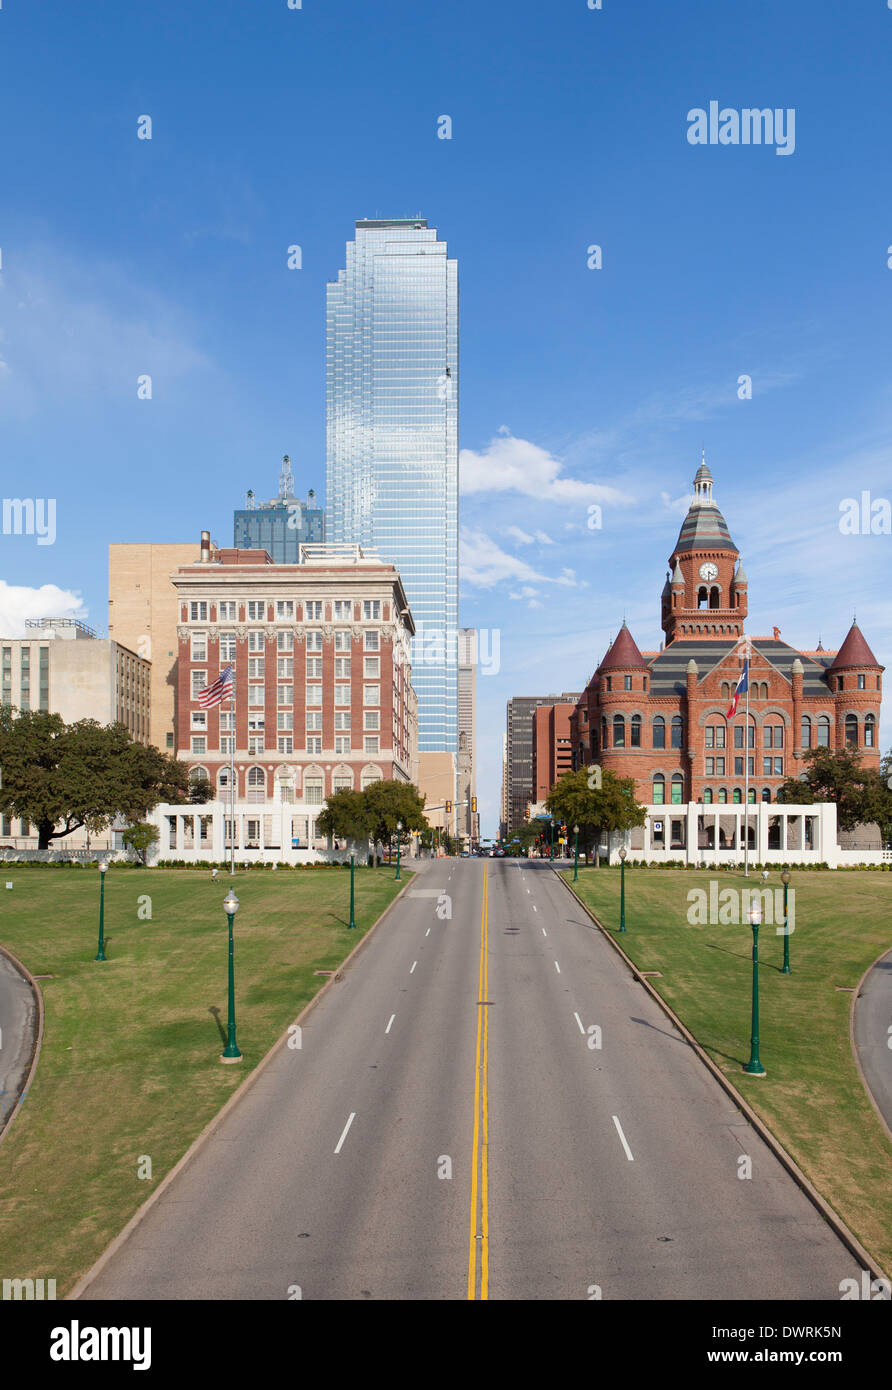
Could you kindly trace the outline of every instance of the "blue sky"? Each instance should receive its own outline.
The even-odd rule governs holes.
[[[340,269],[356,217],[425,215],[460,261],[463,623],[500,631],[500,672],[478,680],[478,788],[487,831],[496,827],[505,701],[512,695],[582,688],[625,614],[641,648],[659,645],[659,591],[702,446],[749,577],[751,635],[779,628],[794,646],[839,645],[855,611],[880,661],[890,663],[890,535],[842,536],[837,522],[843,497],[891,493],[892,188],[888,175],[892,64],[892,10],[879,0],[848,8],[792,3],[604,3],[418,5],[266,0],[150,4],[5,1],[0,14],[0,424],[5,495],[56,498],[56,543],[0,535],[0,617],[6,630],[26,616],[69,610],[105,628],[109,541],[192,539],[205,525],[225,545],[246,487],[271,496],[282,453],[291,454],[299,492],[324,489],[324,285]],[[687,143],[688,110],[719,106],[795,108],[795,150]],[[153,400],[136,399],[139,374],[152,374]],[[303,270],[286,269],[289,244],[302,246]],[[153,140],[137,140],[137,117],[152,116]],[[589,245],[603,247],[603,269],[587,269]],[[451,115],[453,139],[437,139],[437,118]],[[737,399],[739,375],[752,376],[752,400]],[[586,526],[591,503],[603,505],[601,530]]]

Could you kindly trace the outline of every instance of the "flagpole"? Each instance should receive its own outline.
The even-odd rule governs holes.
[[[748,740],[749,726],[749,680],[747,674],[745,717],[744,751],[745,763],[745,808],[744,817],[745,857],[744,876],[748,878],[748,845],[749,839],[748,830],[749,802],[748,798],[749,782],[749,744]]]
[[[232,696],[230,702],[230,712],[232,716],[232,727],[230,731],[230,809],[231,813],[230,826],[230,876],[234,876],[234,849],[235,827],[235,788],[234,765],[234,750],[236,734],[235,701],[235,681],[233,672]]]

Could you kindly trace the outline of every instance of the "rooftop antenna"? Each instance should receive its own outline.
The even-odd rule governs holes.
[[[280,473],[278,494],[280,499],[288,499],[294,497],[294,482],[289,455],[283,455],[282,468]]]

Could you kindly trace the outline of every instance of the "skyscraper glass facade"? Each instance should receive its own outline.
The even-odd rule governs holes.
[[[419,752],[457,751],[458,491],[458,302],[457,261],[448,259],[446,246],[424,219],[357,221],[355,240],[346,245],[346,267],[327,288],[327,468],[326,535],[329,541],[359,542],[398,566],[416,626],[413,654],[413,683],[418,694]]]

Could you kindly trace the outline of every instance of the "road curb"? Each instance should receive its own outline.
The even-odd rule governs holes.
[[[179,1174],[199,1152],[269,1064],[282,1047],[286,1045],[294,1023],[300,1024],[334,984],[338,982],[337,978],[359,953],[402,897],[415,877],[414,871],[410,871],[411,876],[343,961],[336,973],[330,977],[273,1044],[251,1072],[216,1113],[178,1161],[93,1264],[65,1297],[65,1301],[77,1301],[95,1280]]]
[[[10,961],[18,972],[28,981],[36,997],[38,1010],[37,1031],[30,1064],[21,1096],[0,1131],[0,1145],[10,1131],[14,1120],[21,1108],[24,1098],[29,1091],[36,1072],[42,1045],[44,1026],[45,1009],[42,993],[35,978],[24,964],[4,946],[0,944],[0,953]]]
[[[888,1138],[892,1143],[892,1129],[883,1114],[872,1092],[861,1064],[854,1033],[856,1005],[867,977],[879,962],[891,953],[888,947],[869,965],[862,976],[852,997],[850,1012],[850,1042],[858,1073],[867,1096]]]
[[[678,1029],[697,1055],[803,1192],[848,1250],[870,1274],[872,1278],[890,1279],[879,1262],[866,1250],[787,1152],[761,1118],[705,1051],[668,1003],[652,985],[615,939],[614,934],[607,929],[558,871],[554,870],[556,876],[627,965],[634,976]]]

